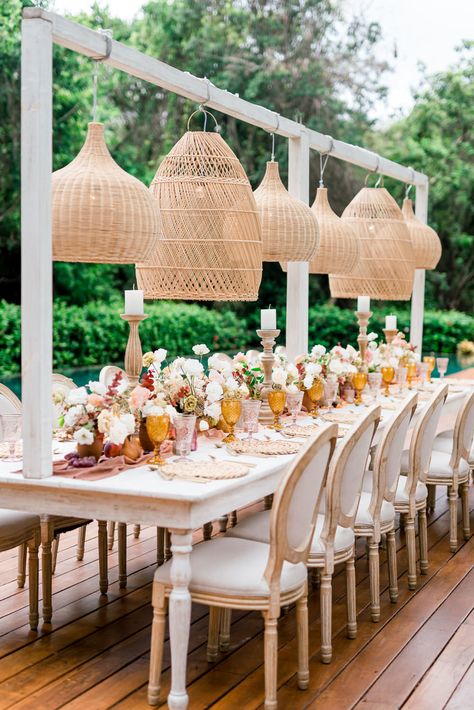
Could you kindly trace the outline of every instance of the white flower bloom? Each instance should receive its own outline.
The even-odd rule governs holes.
[[[348,364],[346,371],[350,374],[354,374],[358,372],[358,370],[356,366],[352,364]]]
[[[367,335],[367,338],[370,344],[371,341],[377,340],[377,333],[373,332],[372,332]]]
[[[344,369],[343,364],[340,359],[334,358],[329,362],[329,371],[337,375],[343,374],[342,373]]]
[[[299,373],[298,369],[295,364],[291,363],[287,365],[287,372],[290,377],[294,379],[296,379],[299,377]]]
[[[210,369],[214,369],[218,371],[221,371],[224,365],[226,364],[218,355],[214,354],[209,357],[208,362],[208,368]]]
[[[128,435],[128,430],[124,423],[122,423],[118,417],[113,417],[110,425],[108,437],[111,443],[116,444],[123,444]]]
[[[142,411],[143,417],[154,416],[160,416],[165,413],[165,409],[157,404],[155,399],[151,401],[148,401]]]
[[[108,410],[103,410],[98,417],[98,429],[100,433],[106,434],[108,431],[110,423],[112,416],[111,412]]]
[[[204,413],[212,419],[218,421],[221,413],[221,407],[219,402],[215,402],[210,404],[206,404],[204,408]]]
[[[106,388],[104,384],[100,382],[96,381],[91,381],[88,383],[88,387],[91,392],[101,396],[104,396],[106,393]]]
[[[272,379],[273,383],[279,386],[284,386],[286,383],[287,375],[286,371],[282,368],[277,368],[272,370]]]
[[[174,407],[171,405],[169,404],[165,406],[165,413],[169,416],[171,421],[173,421],[175,417],[176,413],[176,411]]]
[[[197,344],[192,347],[192,351],[193,351],[195,355],[202,356],[208,354],[210,351],[208,347],[204,344]]]
[[[88,413],[92,413],[94,411],[95,407],[89,403],[85,405],[86,412]]]
[[[85,387],[81,387],[70,390],[66,399],[67,403],[71,405],[78,405],[85,404],[87,401],[88,395],[87,391]]]
[[[88,429],[83,427],[73,433],[73,437],[77,442],[78,444],[87,445],[91,445],[94,440],[94,436],[92,432]]]
[[[186,375],[191,376],[196,376],[201,374],[204,370],[202,363],[197,360],[191,358],[187,358],[183,363],[182,368]]]
[[[242,383],[239,387],[239,392],[242,396],[243,398],[247,398],[250,392],[249,393],[249,389],[245,383]]]
[[[326,349],[325,346],[320,345],[316,345],[312,348],[311,355],[316,358],[321,358],[326,353]]]
[[[239,385],[237,381],[232,377],[228,377],[225,383],[225,386],[228,391],[233,392],[237,392],[239,387]]]
[[[374,341],[369,341],[368,346],[368,347],[370,350],[375,352],[376,351],[378,347],[376,342]]]
[[[199,430],[201,431],[205,431],[209,430],[209,425],[207,421],[205,420],[201,420],[199,423]]]
[[[170,367],[173,371],[177,369],[181,370],[183,365],[185,361],[185,357],[178,357],[171,363]]]
[[[160,366],[162,362],[166,359],[167,355],[167,350],[162,348],[158,348],[160,349],[154,351],[153,356],[154,354],[154,364]]]
[[[354,347],[349,344],[346,348],[346,357],[351,360],[355,360],[358,356],[358,352]]]
[[[289,393],[297,393],[299,390],[297,386],[293,383],[291,384],[289,384],[286,388],[286,392]]]
[[[120,420],[124,425],[127,429],[127,433],[130,435],[135,432],[136,424],[134,415],[130,413],[125,413],[120,415]]]
[[[215,381],[211,381],[207,386],[206,390],[206,394],[207,400],[211,403],[218,401],[223,396],[223,390],[222,385]]]
[[[389,358],[389,365],[390,367],[397,368],[399,364],[399,361],[397,357],[395,357],[393,356]]]
[[[312,387],[314,380],[313,376],[308,374],[304,377],[303,384],[306,389],[310,389]]]
[[[322,369],[321,365],[318,363],[308,363],[306,366],[306,374],[309,374],[313,376],[319,375],[321,373]]]
[[[64,423],[66,427],[74,427],[79,418],[83,416],[84,412],[82,405],[77,405],[70,408],[66,413],[64,419]]]

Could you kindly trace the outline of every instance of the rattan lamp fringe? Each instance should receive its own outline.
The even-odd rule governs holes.
[[[265,176],[254,194],[261,218],[262,223],[263,261],[309,261],[313,255],[318,245],[318,225],[313,213],[309,207],[300,200],[290,195],[280,180],[278,162],[272,161],[267,163]]]
[[[441,242],[435,230],[422,222],[414,215],[412,200],[407,197],[403,200],[402,213],[408,228],[411,237],[415,263],[415,268],[431,270],[435,268],[441,258],[442,250]]]
[[[402,214],[397,204],[384,187],[372,188],[364,187],[353,199],[343,212],[342,220],[354,230],[359,240],[359,260],[352,273],[342,276],[331,274],[329,280],[332,297],[354,298],[362,294],[381,300],[408,300],[412,293],[414,273],[414,261],[410,235]]]
[[[319,229],[319,241],[318,246],[309,264],[309,273],[316,274],[327,274],[336,272],[340,274],[351,273],[359,259],[359,243],[354,230],[334,213],[328,201],[327,188],[323,187],[317,187],[315,200],[311,207],[316,217]],[[287,266],[284,261],[281,268],[286,272]]]
[[[150,187],[159,207],[162,219],[164,237],[147,261],[138,263],[136,269],[138,285],[144,290],[145,298],[160,299],[170,298],[199,300],[250,301],[257,300],[262,271],[262,249],[260,221],[249,181],[239,160],[219,134],[212,132],[188,131],[176,144],[161,164]]]
[[[76,157],[70,164],[52,174],[53,260],[58,261],[104,263],[134,263],[138,260],[145,259],[156,247],[160,226],[159,210],[145,185],[119,167],[110,154],[104,140],[104,126],[100,123],[90,123],[85,143]]]

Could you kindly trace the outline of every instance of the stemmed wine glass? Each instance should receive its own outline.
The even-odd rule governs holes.
[[[291,416],[291,424],[295,426],[297,419],[298,415],[301,409],[304,393],[302,390],[297,392],[287,392],[286,397],[286,405],[289,412]]]
[[[1,415],[0,421],[1,431],[1,441],[8,443],[9,453],[8,458],[4,459],[4,460],[12,462],[21,459],[21,457],[15,454],[16,443],[21,440],[22,418],[20,413],[13,413],[11,414],[7,414]]]
[[[449,363],[449,357],[440,357],[436,358],[436,364],[440,377],[442,381],[447,371]]]

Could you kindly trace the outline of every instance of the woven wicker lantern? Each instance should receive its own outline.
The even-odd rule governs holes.
[[[110,154],[104,140],[104,126],[100,123],[90,123],[85,143],[76,157],[70,164],[52,174],[53,260],[58,261],[104,263],[132,263],[145,258],[155,248],[160,228],[159,212],[153,199],[145,185],[119,167]]]
[[[414,261],[410,235],[402,214],[397,204],[385,188],[372,188],[364,187],[353,199],[343,212],[342,220],[353,228],[359,240],[359,260],[351,274],[343,275],[329,275],[331,296],[342,298],[354,298],[362,294],[381,300],[408,300],[412,293],[414,273]]]
[[[441,258],[442,250],[441,242],[435,230],[422,222],[414,215],[412,200],[407,197],[403,200],[402,213],[411,237],[414,255],[415,268],[431,270],[435,268]]]
[[[200,300],[249,301],[257,299],[262,272],[262,249],[260,221],[249,181],[239,160],[219,134],[211,132],[188,131],[173,148],[161,164],[150,187],[160,209],[164,237],[146,262],[138,263],[136,268],[138,285],[145,291],[145,298],[167,298]]]
[[[311,209],[300,200],[290,195],[280,180],[278,162],[272,161],[267,163],[265,176],[259,186],[254,193],[262,223],[263,261],[309,261],[313,255],[318,245],[318,225]]]

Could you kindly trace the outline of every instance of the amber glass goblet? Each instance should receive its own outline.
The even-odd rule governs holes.
[[[407,373],[408,389],[411,390],[412,388],[412,382],[413,380],[416,376],[417,367],[415,362],[408,362],[406,368],[407,366]]]
[[[385,393],[384,391],[385,396],[389,397],[389,386],[393,380],[395,373],[394,367],[388,366],[381,368],[382,378],[385,388]]]
[[[241,412],[241,403],[240,399],[234,398],[227,399],[223,399],[221,405],[221,411],[224,419],[229,428],[229,434],[225,437],[223,441],[228,443],[236,440],[234,432],[234,428],[239,419]]]
[[[268,392],[268,403],[272,412],[274,416],[274,421],[272,425],[269,425],[269,427],[278,431],[282,429],[280,421],[280,416],[283,412],[285,407],[286,399],[286,392],[282,390],[275,390],[273,389]]]
[[[167,437],[170,425],[170,418],[168,414],[163,414],[161,415],[149,415],[146,419],[146,427],[148,436],[154,447],[154,457],[147,463],[155,465],[162,465],[167,462],[160,456],[160,447]]]
[[[355,404],[358,405],[362,404],[362,399],[361,395],[367,383],[367,372],[359,371],[353,375],[352,381],[353,381],[354,388],[356,391],[356,397]]]
[[[428,364],[429,365],[428,370],[428,380],[430,384],[431,382],[431,376],[432,372],[435,368],[436,362],[436,358],[433,356],[424,356],[423,358],[423,362]]]
[[[311,387],[307,389],[307,393],[311,403],[311,408],[309,412],[309,415],[315,418],[318,416],[318,403],[323,396],[324,392],[324,386],[322,380],[316,380]]]

